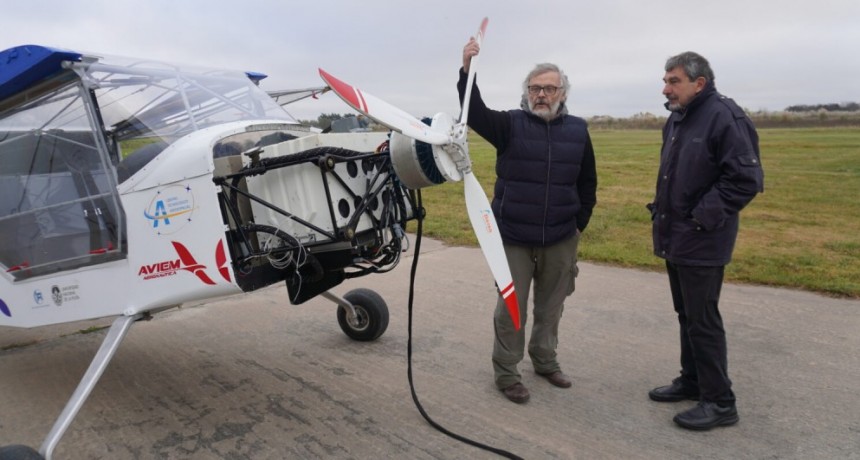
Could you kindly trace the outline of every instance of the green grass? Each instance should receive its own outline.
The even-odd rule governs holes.
[[[108,328],[108,326],[91,326],[87,328],[79,330],[78,333],[84,335],[100,331]]]
[[[24,342],[11,344],[0,347],[0,352],[21,348],[25,348],[34,345],[38,343],[38,340],[31,340]]]
[[[758,196],[741,214],[741,228],[732,263],[727,268],[726,277],[729,281],[790,287],[854,298],[860,297],[860,151],[860,128],[798,128],[794,129],[759,129],[766,192]],[[644,207],[652,198],[661,140],[659,130],[592,130],[599,179],[598,205],[580,246],[580,258],[592,262],[662,271],[664,262],[652,254],[650,234],[650,215]],[[450,245],[477,246],[465,211],[462,183],[448,183],[421,191],[428,218],[424,222],[425,235],[439,239]],[[475,173],[490,198],[495,177],[494,170],[495,150],[479,136],[471,135],[469,147]]]

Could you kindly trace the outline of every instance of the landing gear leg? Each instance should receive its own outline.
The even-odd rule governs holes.
[[[50,460],[54,449],[65,432],[83,405],[101,376],[133,323],[141,318],[143,314],[119,317],[113,322],[105,338],[81,381],[48,435],[44,441],[39,451],[46,459]]]

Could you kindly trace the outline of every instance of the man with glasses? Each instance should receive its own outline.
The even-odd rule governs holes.
[[[652,212],[654,254],[665,259],[674,307],[680,324],[681,374],[669,385],[658,387],[649,392],[650,399],[660,402],[699,400],[695,407],[677,414],[673,421],[686,429],[703,430],[736,423],[739,419],[728,373],[726,336],[718,306],[725,265],[730,261],[739,228],[739,213],[763,188],[763,174],[756,131],[751,121],[735,102],[717,92],[712,69],[705,58],[693,52],[685,52],[667,59],[665,67],[663,95],[667,98],[666,107],[671,113],[663,129],[663,143],[654,201],[647,206]]]
[[[514,328],[502,297],[498,298],[494,316],[495,339],[492,357],[496,385],[512,402],[525,403],[529,398],[529,391],[523,384],[518,365],[524,357],[525,335],[530,287],[534,286],[533,324],[528,350],[535,372],[557,387],[568,388],[573,383],[562,371],[557,359],[558,330],[565,300],[574,290],[577,271],[577,248],[581,232],[586,229],[596,202],[597,177],[592,143],[584,120],[569,114],[565,104],[570,86],[566,76],[555,64],[538,64],[528,75],[523,84],[521,106],[519,110],[499,111],[486,108],[476,84],[472,89],[468,119],[470,127],[495,147],[497,152],[496,172],[497,177],[491,206],[497,220],[520,305],[521,329]],[[464,97],[471,58],[479,53],[479,44],[471,38],[464,48],[458,88],[461,101]]]

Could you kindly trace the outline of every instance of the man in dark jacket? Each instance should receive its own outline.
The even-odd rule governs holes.
[[[650,390],[649,396],[653,401],[671,402],[689,399],[699,400],[698,406],[675,415],[674,421],[684,428],[702,430],[736,423],[739,419],[728,373],[726,337],[718,304],[725,266],[731,260],[739,225],[739,213],[763,188],[763,175],[756,131],[751,121],[737,104],[716,91],[713,72],[707,60],[696,53],[686,52],[667,59],[663,93],[667,99],[666,108],[672,112],[663,129],[663,144],[654,202],[648,205],[653,218],[653,242],[655,255],[665,259],[674,306],[680,325],[681,359],[681,375],[670,384]]]
[[[522,383],[518,365],[524,356],[525,328],[530,286],[534,283],[534,319],[528,350],[535,372],[557,387],[571,387],[571,379],[563,373],[557,359],[558,328],[566,297],[573,293],[577,271],[577,246],[581,232],[585,230],[595,205],[597,180],[593,148],[585,121],[567,114],[566,102],[569,83],[563,72],[554,64],[539,64],[527,77],[523,85],[521,110],[499,111],[486,108],[476,84],[472,89],[468,125],[497,149],[496,176],[492,209],[497,220],[520,306],[521,329],[517,330],[513,327],[503,299],[499,297],[494,317],[495,339],[492,359],[496,385],[512,402],[523,403],[529,399],[529,392]],[[464,48],[463,63],[458,84],[460,99],[464,98],[470,61],[479,51],[479,45],[471,39]]]

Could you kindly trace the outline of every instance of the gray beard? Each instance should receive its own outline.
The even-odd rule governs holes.
[[[550,110],[542,110],[538,112],[534,112],[534,108],[529,99],[524,93],[521,97],[520,108],[523,110],[533,114],[548,121],[550,121],[559,116],[568,115],[568,108],[565,99],[560,99],[557,103],[550,107]]]
[[[550,109],[541,109],[535,110],[534,105],[530,100],[528,103],[528,108],[530,112],[539,117],[547,121],[550,121],[558,116],[561,101],[560,100],[550,106]]]
[[[685,109],[678,103],[667,102],[667,108],[669,111],[676,112],[681,112]]]

